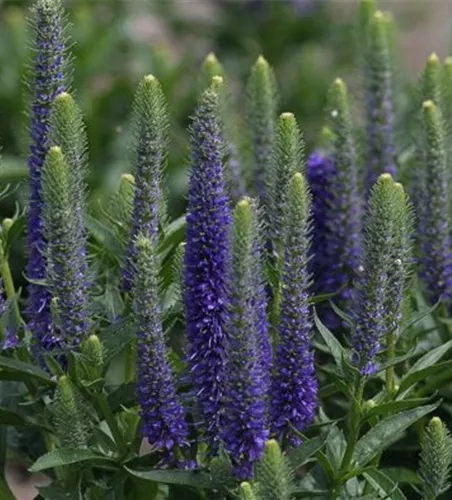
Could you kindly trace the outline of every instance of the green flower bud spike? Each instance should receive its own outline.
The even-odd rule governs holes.
[[[282,452],[277,441],[273,439],[268,441],[265,446],[265,452],[262,461],[258,464],[256,472],[256,481],[260,484],[259,493],[260,500],[291,500],[292,498],[294,476],[286,457]]]
[[[271,210],[272,205],[274,170],[273,152],[275,143],[276,116],[278,104],[278,96],[276,80],[272,68],[261,55],[252,68],[247,87],[248,113],[247,112],[252,138],[253,159],[252,176],[253,187],[263,202],[267,211]]]
[[[90,428],[88,416],[81,397],[79,393],[67,375],[62,375],[58,381],[55,399],[55,420],[56,432],[62,447],[83,448],[87,446]]]
[[[240,485],[240,500],[258,500],[261,498],[256,494],[255,489],[252,485],[248,482],[242,482]]]
[[[426,429],[421,441],[421,449],[419,475],[422,485],[422,491],[424,500],[434,500],[447,491],[450,487],[449,479],[452,461],[452,439],[446,426],[439,417],[433,417]]]
[[[423,101],[430,100],[439,106],[441,99],[441,63],[436,53],[432,53],[428,58],[421,77],[421,95]]]

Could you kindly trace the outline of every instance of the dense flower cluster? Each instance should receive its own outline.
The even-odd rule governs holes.
[[[297,173],[291,180],[287,196],[284,227],[285,233],[285,254],[282,280],[283,292],[278,333],[278,342],[276,350],[274,376],[272,385],[270,411],[272,430],[279,438],[286,437],[292,446],[297,446],[302,442],[293,430],[303,430],[313,421],[317,405],[317,382],[315,378],[314,356],[310,343],[312,324],[310,319],[309,300],[310,276],[308,270],[310,239],[310,198],[306,182],[301,174]]]
[[[165,98],[159,82],[153,75],[148,75],[142,80],[137,90],[133,107],[134,129],[134,149],[135,185],[133,211],[131,221],[131,228],[126,255],[126,262],[123,271],[123,289],[129,290],[133,282],[133,264],[135,253],[135,240],[139,232],[153,238],[158,232],[160,219],[164,211],[163,202],[162,181],[167,152],[167,143],[168,121]]]
[[[137,377],[138,383],[137,388],[142,420],[142,434],[148,441],[150,445],[162,450],[166,461],[175,460],[174,451],[176,447],[184,447],[187,443],[188,429],[185,419],[184,410],[177,397],[163,335],[162,322],[158,296],[157,258],[156,251],[156,237],[150,238],[141,233],[136,237],[136,266],[134,275],[133,298],[133,306],[138,329]]]
[[[28,276],[32,281],[29,286],[29,302],[30,328],[35,339],[46,350],[48,341],[52,344],[50,308],[50,295],[48,289],[35,282],[46,278],[45,243],[43,232],[41,180],[42,169],[49,146],[50,119],[52,104],[56,96],[66,90],[65,31],[65,20],[60,0],[38,0],[33,13],[34,42],[33,77],[31,84],[33,95],[30,130],[31,142],[28,163],[30,174],[30,190],[28,232],[29,259],[27,269]]]
[[[188,357],[192,378],[206,431],[206,437],[215,449],[220,426],[220,415],[221,403],[224,392],[226,333],[225,326],[228,320],[228,273],[231,263],[229,237],[231,214],[224,180],[223,167],[224,144],[220,119],[220,94],[222,82],[221,77],[214,77],[211,86],[203,92],[193,118],[190,129],[191,139],[192,163],[189,187],[185,257],[185,298],[187,334],[190,343]]]
[[[228,328],[227,365],[221,437],[234,465],[234,471],[239,478],[247,479],[251,476],[253,462],[262,456],[265,442],[269,435],[265,419],[267,397],[269,388],[268,377],[271,361],[271,350],[267,323],[265,315],[266,301],[262,271],[262,238],[257,208],[254,202],[245,199],[239,202],[234,212],[233,251],[233,271],[229,288],[231,298]]]
[[[88,303],[88,292],[86,250],[86,237],[79,213],[74,208],[77,204],[77,193],[74,175],[67,162],[60,147],[52,146],[47,156],[42,175],[42,187],[44,232],[47,242],[46,256],[48,289],[52,298],[52,341],[57,345],[77,345],[87,335],[90,324],[90,317]]]

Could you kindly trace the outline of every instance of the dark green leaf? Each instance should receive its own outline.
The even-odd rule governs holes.
[[[35,380],[52,386],[56,384],[44,370],[34,365],[16,360],[8,357],[0,356],[0,379],[1,377],[1,372],[4,371],[8,373],[14,380],[23,381]]]
[[[40,457],[29,469],[30,472],[36,472],[62,466],[74,464],[76,463],[87,462],[93,465],[104,463],[115,464],[114,460],[108,457],[99,454],[88,449],[82,448],[78,449],[72,448],[61,448],[61,449],[48,453]]]
[[[387,494],[391,500],[406,500],[406,497],[394,482],[382,472],[375,469],[371,469],[366,472],[363,475],[365,478],[373,487],[377,492]]]
[[[129,406],[136,401],[136,383],[128,383],[120,386],[108,395],[108,400],[109,406],[113,412],[119,411],[122,405]]]
[[[288,458],[293,469],[297,469],[303,465],[323,447],[328,437],[328,433],[309,440],[300,446],[300,447],[293,450],[288,454]]]
[[[438,403],[404,411],[393,416],[387,418],[380,422],[368,431],[357,443],[353,456],[353,460],[359,469],[363,467],[375,456],[386,448],[388,444],[393,442],[400,437],[400,434],[417,421],[424,416],[432,412],[438,407],[440,403]]]
[[[385,475],[394,481],[400,483],[413,485],[417,485],[421,484],[420,478],[417,473],[412,470],[406,468],[400,467],[389,467],[381,469],[381,470]]]
[[[80,496],[75,491],[67,492],[62,488],[56,485],[50,485],[48,486],[39,487],[38,490],[41,497],[46,500],[82,500]]]
[[[398,393],[401,394],[418,382],[426,380],[429,376],[445,371],[450,371],[452,368],[452,360],[450,360],[424,368],[410,374],[407,374],[402,380]]]
[[[397,401],[393,401],[386,403],[382,404],[371,409],[365,414],[365,419],[369,419],[373,417],[380,416],[385,416],[392,415],[401,411],[408,409],[415,408],[424,404],[428,403],[430,398],[418,398],[414,399],[410,399]]]
[[[148,481],[159,482],[167,484],[171,484],[188,486],[202,488],[213,488],[214,484],[209,475],[201,471],[167,470],[156,469],[152,470],[142,471],[133,470],[126,467],[126,470],[132,475]]]
[[[50,432],[52,429],[44,423],[38,421],[33,418],[21,414],[16,412],[9,409],[0,407],[0,425],[19,427],[31,427],[44,429]]]
[[[416,372],[433,365],[439,361],[452,347],[452,340],[451,340],[428,352],[417,361],[409,370],[406,375],[406,377]]]
[[[342,360],[345,354],[345,350],[340,343],[336,338],[323,324],[318,317],[316,312],[314,309],[314,318],[315,324],[318,330],[326,344],[330,352],[334,359],[336,364],[341,371],[342,369]]]
[[[128,317],[115,323],[103,331],[102,340],[101,338],[105,351],[105,366],[107,366],[116,356],[122,352],[125,348],[136,336],[136,327],[132,318]]]
[[[101,245],[103,249],[107,249],[112,257],[119,263],[121,262],[123,251],[122,245],[114,231],[107,227],[94,217],[88,215],[86,219],[87,228],[94,240]]]
[[[8,231],[7,236],[6,242],[4,248],[4,252],[7,256],[13,244],[24,232],[26,225],[27,219],[25,215],[21,215],[14,220],[13,224]]]
[[[410,317],[409,322],[408,320],[406,324],[404,324],[400,334],[402,336],[413,326],[420,321],[433,312],[437,308],[440,303],[440,302],[435,303],[433,306],[414,315]]]

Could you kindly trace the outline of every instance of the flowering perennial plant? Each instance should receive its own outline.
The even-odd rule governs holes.
[[[395,21],[372,0],[361,0],[359,9],[364,98],[353,101],[366,118],[361,150],[345,80],[335,78],[327,95],[327,122],[319,139],[309,130],[304,143],[305,119],[287,111],[278,116],[279,100],[274,70],[262,55],[252,67],[248,82],[239,82],[212,53],[206,57],[192,91],[199,97],[188,126],[190,158],[175,167],[172,156],[184,140],[169,124],[180,98],[162,65],[153,59],[156,75],[143,76],[132,104],[132,120],[117,141],[130,143],[132,173],[110,169],[118,187],[97,186],[99,172],[91,172],[84,115],[68,86],[68,55],[63,0],[34,0],[33,21],[28,205],[19,187],[0,189],[0,199],[16,196],[17,211],[1,222],[0,238],[0,499],[14,499],[3,465],[10,456],[47,475],[48,484],[39,488],[39,499],[133,500],[218,499],[226,500],[369,499],[448,498],[452,460],[450,429],[452,343],[451,316],[452,279],[449,171],[452,63],[430,56],[413,92],[404,95],[396,85]],[[189,173],[185,215],[173,219],[174,188],[180,187],[184,165]],[[28,263],[25,273],[18,258],[28,218]],[[407,120],[402,131],[395,117],[401,104]],[[234,107],[241,99],[247,103],[243,113]],[[286,7],[274,1],[268,12]]]

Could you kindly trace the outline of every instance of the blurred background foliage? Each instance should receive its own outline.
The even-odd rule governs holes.
[[[187,125],[200,85],[200,68],[206,55],[213,50],[225,66],[235,98],[240,132],[245,132],[243,118],[244,99],[243,90],[251,65],[260,53],[274,66],[281,91],[281,110],[294,111],[306,135],[308,145],[314,141],[322,124],[326,89],[335,76],[344,76],[350,81],[356,71],[356,49],[354,23],[354,3],[312,0],[68,0],[67,5],[71,21],[72,52],[74,57],[73,88],[76,98],[84,112],[88,130],[90,149],[90,208],[95,211],[106,205],[111,193],[116,189],[121,173],[129,170],[128,155],[129,133],[128,120],[133,95],[137,83],[144,74],[153,73],[159,78],[169,101],[173,120],[171,149],[168,171],[169,206],[172,215],[177,216],[184,210],[188,160]],[[29,1],[0,0],[0,143],[2,147],[1,185],[9,183],[18,186],[14,196],[7,198],[0,206],[0,217],[12,216],[18,201],[21,208],[26,204],[27,153],[27,89],[25,84],[29,55],[27,22]],[[24,262],[23,242],[18,242],[12,257],[13,274],[18,283],[26,283],[21,275]],[[404,17],[403,22],[410,23],[419,18],[418,14]]]

